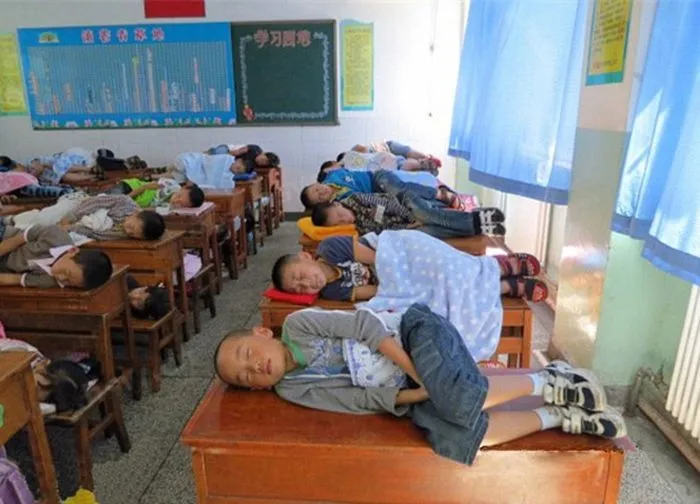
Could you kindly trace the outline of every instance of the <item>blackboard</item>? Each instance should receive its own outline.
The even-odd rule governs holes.
[[[232,23],[232,33],[237,119],[239,125],[292,124],[337,124],[336,61],[336,24],[334,20],[309,20],[303,21]]]

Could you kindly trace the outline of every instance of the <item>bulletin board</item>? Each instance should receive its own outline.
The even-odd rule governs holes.
[[[17,31],[30,116],[34,129],[188,127],[230,126],[236,124],[236,105],[230,23],[184,23],[42,28],[22,28]]]
[[[336,22],[332,20],[308,20],[302,21],[232,23],[232,29],[236,82],[236,107],[239,125],[302,124],[338,124],[337,97],[336,37]]]

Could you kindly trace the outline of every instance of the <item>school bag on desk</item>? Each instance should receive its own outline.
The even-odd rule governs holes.
[[[5,504],[34,504],[34,499],[25,479],[17,466],[7,458],[6,453],[4,448],[0,446],[0,503]]]

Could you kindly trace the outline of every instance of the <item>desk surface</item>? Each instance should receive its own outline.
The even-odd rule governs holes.
[[[2,288],[3,297],[0,297],[0,308],[3,304],[3,301],[10,297],[32,298],[41,299],[90,299],[99,295],[104,290],[110,287],[111,283],[122,275],[126,273],[129,267],[121,265],[114,265],[112,276],[109,281],[99,287],[90,290],[71,288],[34,288],[14,286]]]
[[[88,242],[82,245],[83,248],[99,249],[104,250],[155,250],[167,246],[184,235],[184,232],[180,231],[166,230],[162,237],[158,240],[149,241],[145,240],[135,240],[131,239],[103,241],[94,241]]]
[[[34,353],[18,351],[16,352],[4,352],[0,353],[0,385],[2,385],[5,381],[18,372],[22,371],[28,365],[30,365],[34,357]]]

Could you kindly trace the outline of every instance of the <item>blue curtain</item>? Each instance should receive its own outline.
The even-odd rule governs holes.
[[[472,0],[462,52],[459,78],[454,107],[449,149],[450,154],[470,161],[470,179],[475,182],[499,190],[557,204],[567,204],[581,82],[587,11],[587,2],[554,0]]]
[[[649,45],[646,63],[632,122],[632,128],[619,188],[618,198],[613,219],[613,230],[645,241],[643,256],[661,269],[696,284],[700,282],[700,1],[659,0]]]

